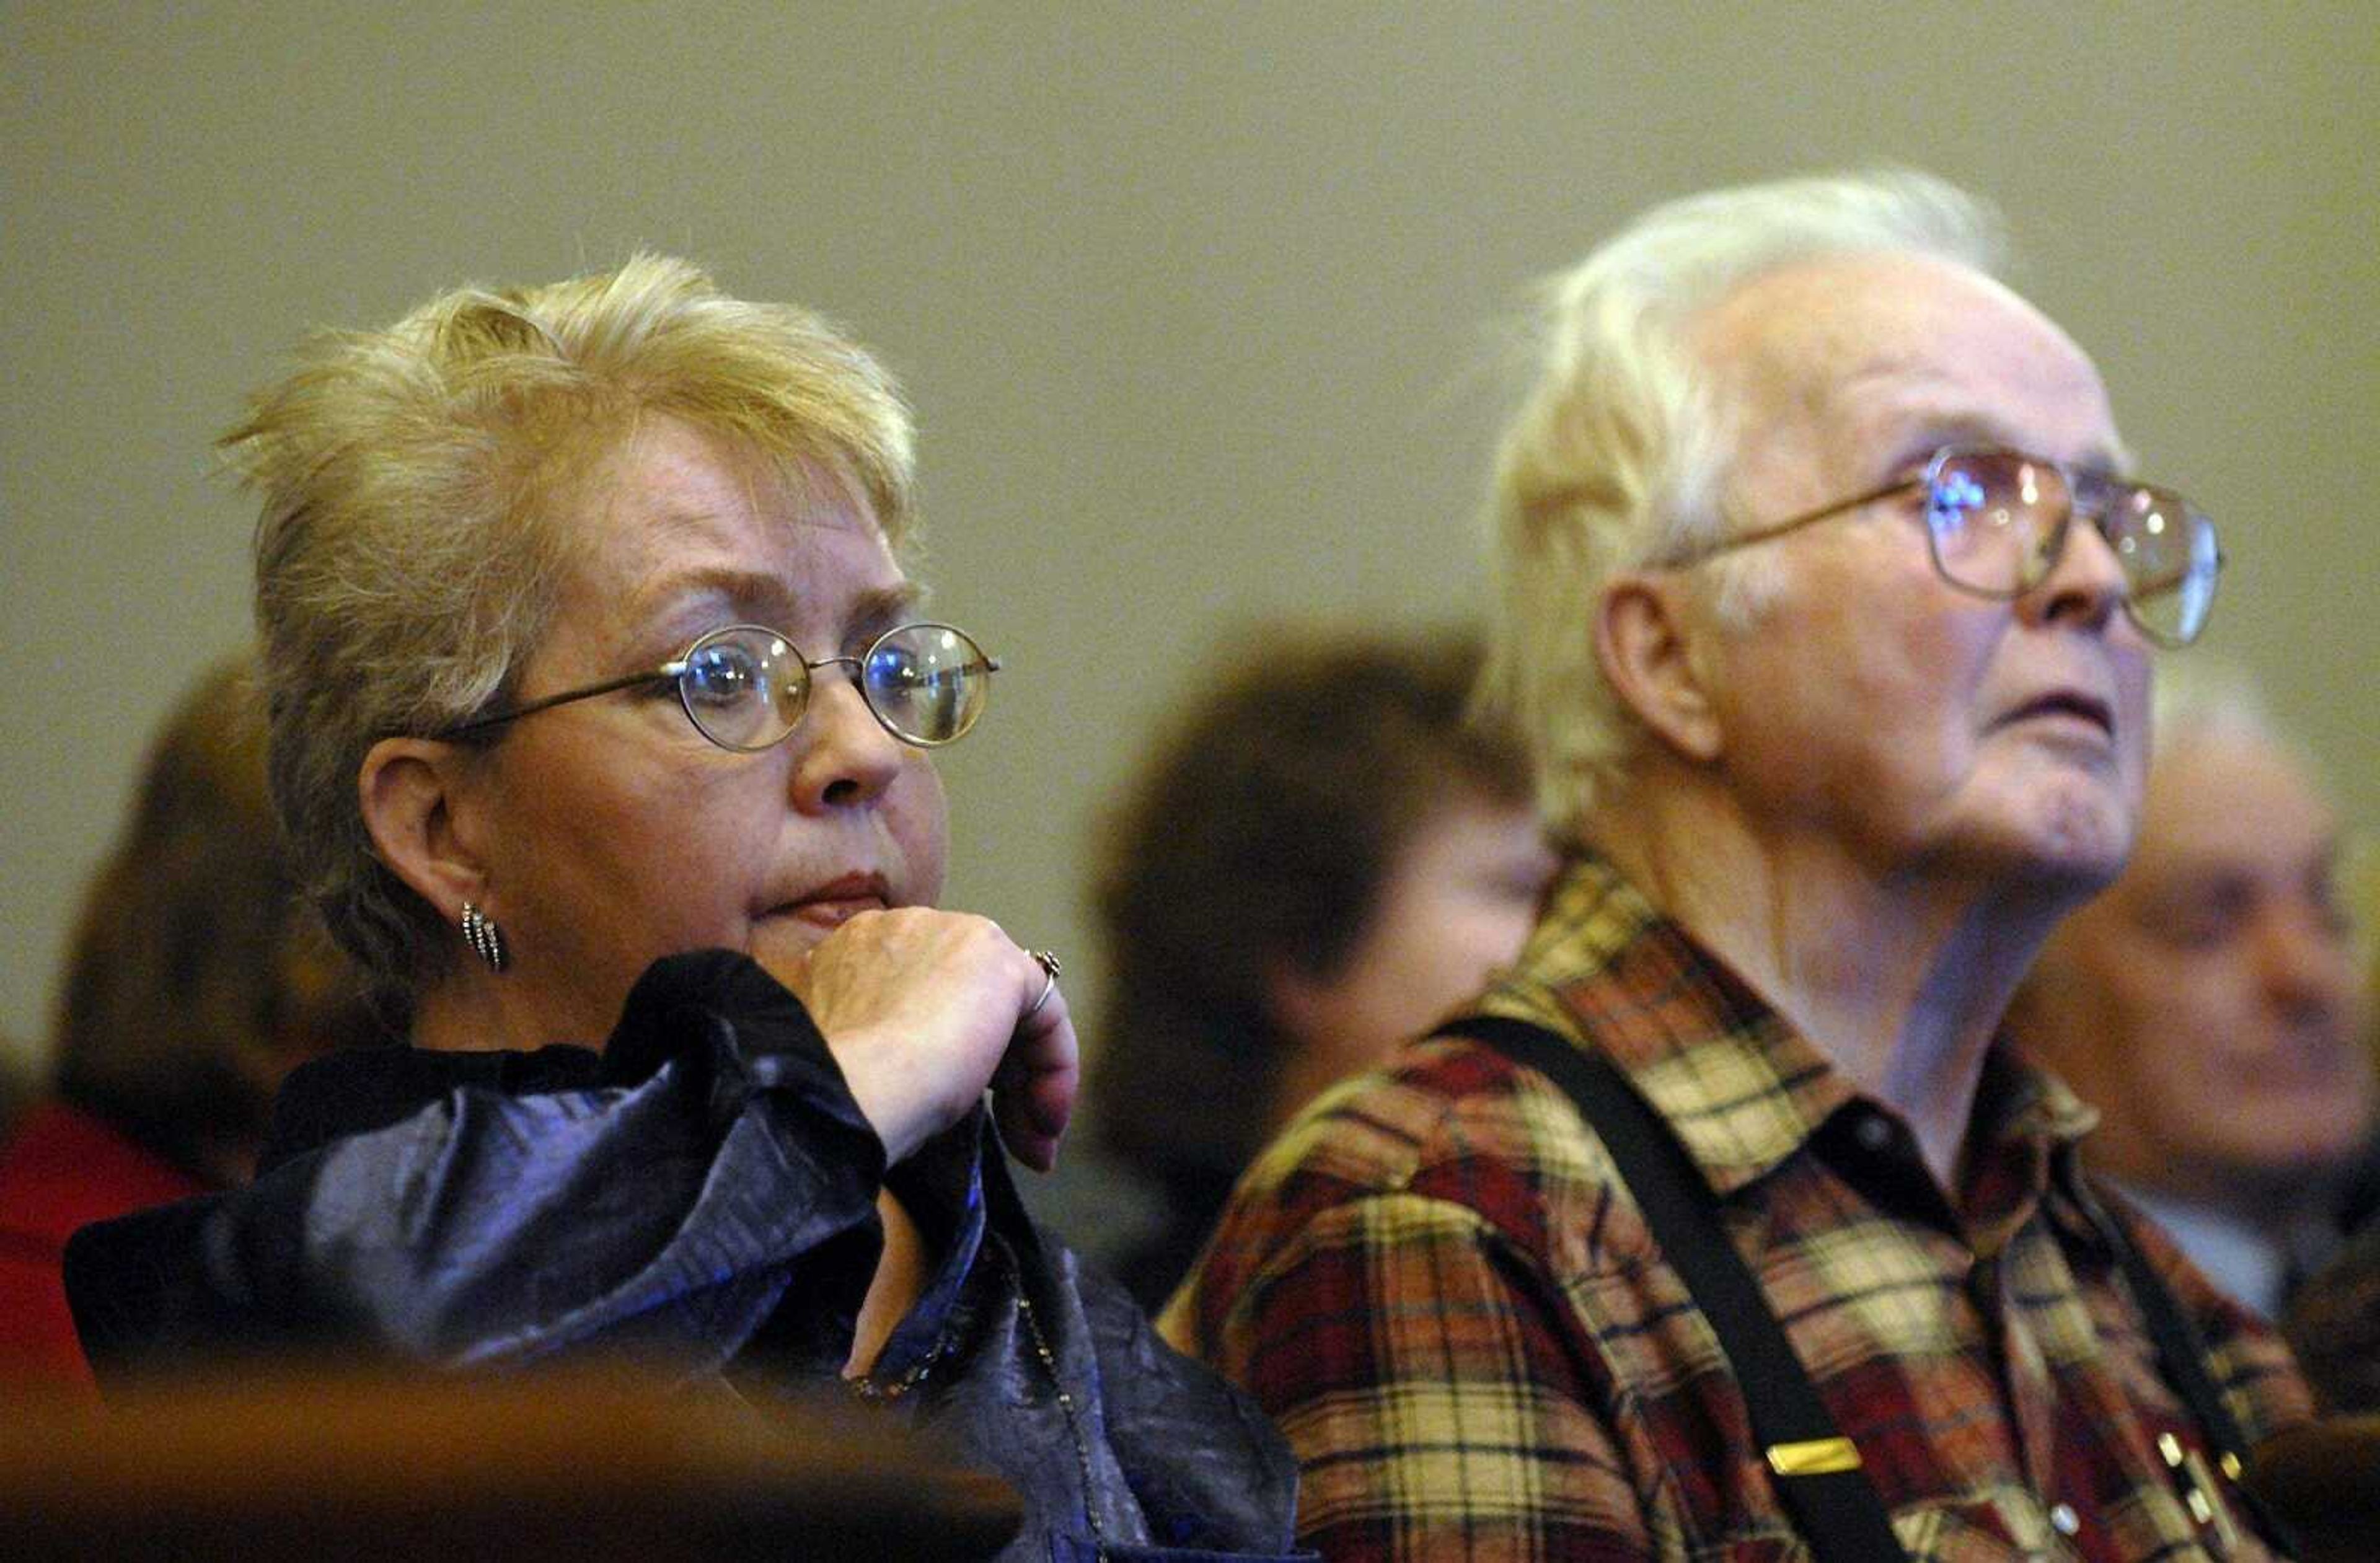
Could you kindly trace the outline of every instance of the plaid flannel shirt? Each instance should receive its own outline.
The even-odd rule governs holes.
[[[1722,1218],[1840,1430],[1854,1441],[1912,1559],[2138,1559],[2227,1557],[2217,1529],[2190,1512],[2191,1480],[2159,1457],[2160,1435],[2203,1452],[2205,1440],[2165,1382],[2105,1232],[2121,1220],[2205,1335],[2213,1375],[2252,1441],[2309,1413],[2303,1387],[2277,1339],[2212,1289],[2151,1226],[2083,1181],[2074,1149],[2095,1115],[2053,1079],[1995,1048],[1979,1090],[1958,1207],[1947,1204],[1900,1118],[1860,1094],[1812,1045],[1597,859],[1570,865],[1514,974],[1481,1007],[1546,1025],[1609,1056],[1670,1123],[1721,1200]],[[1167,1310],[1165,1333],[1250,1388],[1282,1427],[1304,1464],[1300,1535],[1332,1559],[1792,1558],[1807,1553],[1784,1514],[1717,1342],[1566,1094],[1483,1045],[1443,1039],[1413,1044],[1388,1071],[1328,1092],[1250,1169],[1194,1278]],[[2232,1557],[2270,1557],[2218,1475],[2210,1496],[2242,1533]]]

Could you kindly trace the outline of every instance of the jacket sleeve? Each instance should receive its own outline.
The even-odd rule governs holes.
[[[745,956],[709,951],[657,962],[631,993],[592,1086],[521,1095],[474,1087],[453,1089],[390,1126],[346,1136],[278,1163],[252,1186],[87,1228],[69,1242],[66,1277],[79,1331],[103,1385],[128,1373],[230,1353],[332,1348],[453,1366],[525,1363],[595,1342],[652,1350],[697,1370],[723,1363],[752,1335],[803,1270],[821,1307],[855,1310],[880,1243],[873,1202],[883,1173],[882,1150],[800,1003]]]

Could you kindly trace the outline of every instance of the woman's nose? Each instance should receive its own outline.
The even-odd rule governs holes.
[[[908,748],[885,729],[867,705],[851,672],[843,664],[832,663],[815,669],[808,707],[792,741],[800,747],[793,775],[794,804],[806,814],[872,804],[892,783],[908,759]]]

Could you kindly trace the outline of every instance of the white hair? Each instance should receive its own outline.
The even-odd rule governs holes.
[[[1624,771],[1643,736],[1602,678],[1591,626],[1601,590],[1615,572],[1689,556],[1720,536],[1719,495],[1730,472],[1732,431],[1710,377],[1685,345],[1693,322],[1751,280],[1791,264],[1831,255],[1904,252],[1936,257],[1998,277],[2006,253],[1998,215],[1984,203],[1933,176],[1901,169],[1785,180],[1695,195],[1653,208],[1578,264],[1547,281],[1533,353],[1536,377],[1501,436],[1488,508],[1499,592],[1479,696],[1482,715],[1520,732],[1529,747],[1540,811],[1556,833],[1577,840],[1590,808]],[[1740,596],[1744,563],[1731,560],[1719,580],[1723,611]]]

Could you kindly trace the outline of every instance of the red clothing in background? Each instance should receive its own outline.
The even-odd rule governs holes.
[[[0,1386],[41,1383],[97,1393],[75,1331],[62,1286],[61,1258],[67,1237],[83,1225],[205,1192],[209,1186],[79,1109],[54,1100],[30,1109],[15,1137],[0,1149]]]

